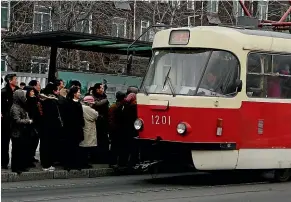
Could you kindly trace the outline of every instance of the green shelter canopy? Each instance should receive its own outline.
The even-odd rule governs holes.
[[[99,36],[92,34],[83,33],[67,31],[54,31],[50,32],[36,33],[24,35],[9,36],[4,38],[4,42],[8,42],[26,44],[42,46],[56,47],[59,48],[74,49],[86,51],[99,52],[113,54],[127,55],[127,49],[135,40],[114,37],[106,36]],[[136,41],[129,49],[129,53],[142,57],[151,57],[152,51],[152,43],[143,41]]]

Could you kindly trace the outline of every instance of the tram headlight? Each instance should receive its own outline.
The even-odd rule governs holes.
[[[177,130],[178,134],[182,135],[186,133],[187,129],[187,127],[185,123],[179,123],[177,126]]]
[[[134,123],[134,128],[137,130],[141,130],[143,126],[143,121],[140,119],[136,119]]]

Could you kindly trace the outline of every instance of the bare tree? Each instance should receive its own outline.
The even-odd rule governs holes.
[[[167,2],[163,1],[154,1],[146,2],[136,1],[136,6],[134,9],[134,2],[130,1],[130,9],[120,9],[111,1],[44,1],[40,2],[26,1],[11,1],[10,28],[8,32],[2,32],[2,36],[25,34],[35,31],[51,31],[62,30],[92,33],[98,35],[104,35],[109,36],[114,34],[113,20],[123,19],[126,24],[126,28],[119,37],[136,38],[144,31],[141,25],[141,21],[149,21],[149,25],[161,23],[168,25],[173,25],[178,27],[192,25],[190,26],[205,25],[209,25],[209,14],[208,5],[209,1],[201,1],[173,1]],[[59,49],[57,57],[57,67],[60,69],[81,70],[87,70],[88,66],[82,61],[88,61],[90,71],[113,73],[124,73],[124,69],[126,62],[122,57],[116,55],[72,50]],[[2,39],[2,52],[6,52],[10,57],[8,64],[11,69],[15,71],[30,71],[32,56],[40,56],[48,58],[50,52],[50,48],[19,44],[11,44],[5,43]],[[236,21],[234,9],[234,1],[220,1],[218,13],[213,15],[220,20],[222,24],[235,25]],[[272,0],[269,4],[268,17],[272,20],[279,20],[284,12],[289,7],[288,2]],[[138,58],[134,60],[134,70],[133,74],[140,75],[144,74],[148,60],[142,60]],[[252,3],[245,1],[247,6],[255,16],[258,15],[258,2],[254,1]],[[151,38],[159,29],[154,29],[142,40]],[[41,18],[38,16],[37,11],[48,14]]]

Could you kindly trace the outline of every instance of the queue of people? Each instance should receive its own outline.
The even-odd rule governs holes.
[[[2,106],[1,111],[2,118],[1,137],[1,165],[2,169],[8,169],[9,159],[9,146],[10,140],[12,141],[11,164],[11,168],[13,172],[21,173],[36,165],[39,160],[35,158],[36,150],[40,142],[40,162],[44,171],[54,171],[56,165],[62,166],[65,170],[91,168],[93,163],[107,163],[111,166],[134,166],[138,161],[138,150],[132,139],[137,135],[133,125],[137,115],[136,106],[136,99],[137,87],[129,87],[126,93],[120,92],[116,92],[116,102],[110,106],[106,94],[106,86],[101,83],[97,83],[91,87],[85,97],[81,99],[81,82],[72,80],[70,89],[65,89],[63,80],[57,80],[53,83],[48,83],[44,89],[41,89],[40,84],[37,80],[30,81],[28,85],[22,84],[20,89],[17,84],[17,76],[14,74],[8,74],[5,78],[6,85],[1,91],[1,102]]]

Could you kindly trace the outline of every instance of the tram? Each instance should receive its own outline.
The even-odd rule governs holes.
[[[137,141],[163,145],[168,156],[173,151],[187,151],[195,168],[202,171],[229,170],[273,170],[276,181],[288,181],[291,175],[291,34],[277,32],[215,26],[202,26],[190,28],[174,28],[161,31],[155,35],[153,45],[153,55],[137,96],[138,119],[134,122],[134,127],[140,133]]]

